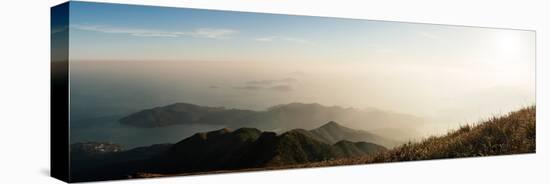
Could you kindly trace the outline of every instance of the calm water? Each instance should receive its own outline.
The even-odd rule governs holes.
[[[71,123],[71,143],[92,141],[116,143],[121,145],[128,149],[136,147],[162,143],[175,143],[198,132],[209,131],[222,128],[222,126],[206,125],[178,125],[156,128],[139,128],[123,125],[117,121],[121,116],[111,116],[107,117],[97,118],[85,120],[76,120]]]

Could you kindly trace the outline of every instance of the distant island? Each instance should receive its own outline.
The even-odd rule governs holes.
[[[264,111],[258,111],[221,107],[212,107],[204,106],[188,103],[176,103],[170,105],[148,109],[133,113],[120,119],[119,122],[125,125],[143,128],[148,128],[163,127],[177,125],[190,125],[194,124],[209,125],[219,125],[231,128],[252,127],[264,130],[268,130],[282,132],[297,128],[312,129],[316,127],[321,126],[323,122],[333,121],[356,125],[360,125],[363,127],[369,127],[369,131],[377,131],[372,133],[376,133],[380,130],[382,136],[389,137],[393,140],[406,141],[416,136],[415,127],[423,124],[425,120],[423,118],[411,115],[391,112],[375,109],[363,109],[347,108],[336,106],[326,106],[316,103],[293,103],[277,105],[271,107]],[[387,146],[396,146],[395,141],[382,143]],[[404,129],[408,129],[408,131],[399,131]]]

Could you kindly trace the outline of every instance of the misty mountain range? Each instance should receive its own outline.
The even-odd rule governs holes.
[[[304,103],[293,103],[273,106],[264,111],[259,111],[235,109],[230,109],[223,107],[209,107],[186,103],[175,103],[175,104],[143,110],[129,115],[119,120],[122,124],[136,127],[147,128],[162,127],[174,125],[188,125],[192,124],[215,125],[219,125],[230,128],[253,127],[263,130],[282,132],[298,128],[311,129],[320,126],[322,122],[334,121],[343,123],[348,126],[364,129],[382,134],[385,137],[390,137],[395,140],[407,140],[416,135],[415,129],[424,123],[423,119],[415,116],[378,110],[363,110],[351,108],[345,108],[337,106],[325,106],[315,103],[308,104]],[[409,131],[401,131],[406,128]]]
[[[179,174],[184,173],[204,172],[220,170],[270,167],[282,166],[369,155],[388,150],[383,146],[365,140],[388,141],[365,131],[355,130],[342,126],[335,122],[330,122],[313,130],[295,129],[279,134],[272,132],[263,132],[255,128],[240,128],[233,131],[227,128],[214,131],[197,133],[174,144],[160,144],[123,151],[117,144],[101,143],[76,143],[71,145],[71,162],[73,178],[77,181],[85,181],[109,179],[123,179],[141,173]]]

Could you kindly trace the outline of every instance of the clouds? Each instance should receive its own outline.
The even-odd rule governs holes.
[[[238,31],[230,29],[214,29],[206,28],[203,28],[195,30],[195,32],[189,33],[187,34],[192,35],[197,37],[212,38],[226,38],[231,35],[238,33]]]
[[[233,89],[246,90],[250,90],[252,91],[259,90],[263,89],[263,87],[257,86],[247,85],[245,86],[241,86],[233,87]]]
[[[293,90],[292,84],[297,82],[298,80],[294,78],[283,78],[281,79],[257,80],[247,81],[243,86],[239,86],[233,87],[233,89],[244,90],[252,91],[267,90],[281,92],[289,92]]]
[[[69,27],[71,28],[84,31],[89,31],[108,34],[123,34],[138,37],[166,37],[170,38],[185,37],[205,38],[214,39],[227,39],[239,33],[238,30],[223,28],[199,28],[189,31],[168,31],[156,29],[133,28],[104,25],[76,24],[74,24]],[[282,42],[298,44],[309,44],[313,43],[305,39],[293,37],[285,36],[265,36],[267,37],[249,38],[252,40],[258,42]]]
[[[266,37],[260,37],[255,39],[255,41],[262,42],[274,42],[278,41],[295,43],[300,44],[307,44],[312,43],[307,40],[299,38],[284,36],[270,36]]]
[[[260,86],[247,85],[243,86],[239,86],[233,87],[233,89],[242,90],[252,91],[267,90],[275,91],[280,92],[289,92],[293,90],[293,87],[290,85],[284,85],[266,86]]]
[[[419,34],[418,35],[421,37],[433,40],[440,40],[441,38],[440,36],[434,33],[422,31],[417,33]]]
[[[229,29],[200,28],[190,31],[167,31],[150,29],[132,28],[118,27],[114,26],[98,25],[89,25],[75,24],[70,26],[72,28],[85,31],[90,31],[109,34],[124,34],[132,36],[141,37],[193,37],[200,38],[221,39],[225,39],[229,38],[233,35],[237,34],[239,32],[237,30]]]
[[[277,86],[273,86],[268,89],[281,92],[288,92],[293,90],[292,86],[288,85],[275,85]]]
[[[251,85],[268,85],[284,83],[293,83],[298,81],[294,78],[283,78],[285,79],[269,80],[259,80],[247,81],[246,84]]]

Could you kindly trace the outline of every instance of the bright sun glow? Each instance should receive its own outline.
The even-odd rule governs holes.
[[[524,40],[522,40],[522,34],[517,32],[518,31],[503,30],[499,30],[495,35],[495,45],[499,52],[504,55],[514,57],[518,57],[517,55],[521,53],[525,47],[524,42]]]

